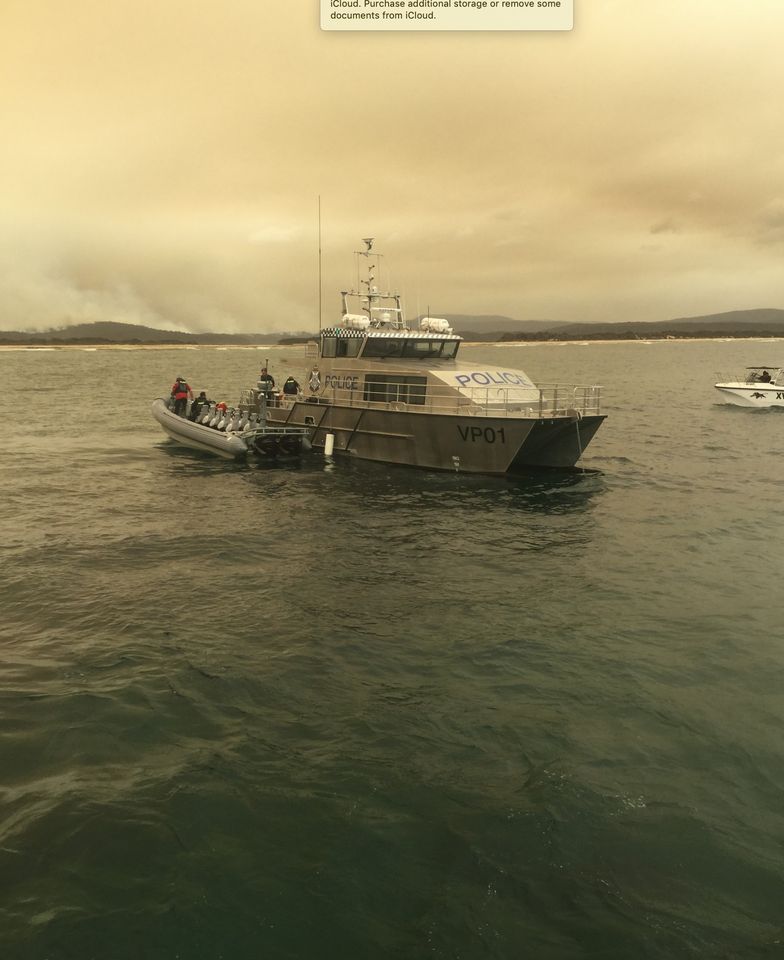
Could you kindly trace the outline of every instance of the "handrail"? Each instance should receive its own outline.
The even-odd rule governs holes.
[[[311,400],[316,403],[333,403],[347,406],[390,411],[444,415],[507,417],[523,419],[543,419],[568,416],[575,418],[601,414],[601,387],[597,385],[563,384],[542,384],[531,388],[509,387],[463,387],[456,389],[434,387],[431,383],[424,392],[419,384],[413,387],[404,380],[370,385],[370,396],[384,394],[384,399],[369,399],[366,387],[354,390],[333,386],[324,389],[316,396],[302,393],[298,396],[276,395],[270,407],[289,409],[296,402]],[[256,391],[247,390],[242,392],[240,405],[255,405]]]

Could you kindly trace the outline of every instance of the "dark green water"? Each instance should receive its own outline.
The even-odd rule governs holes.
[[[516,958],[751,958],[784,956],[784,635],[780,584],[784,568],[784,414],[721,407],[712,388],[715,372],[781,361],[781,343],[744,342],[466,347],[468,355],[526,369],[536,379],[603,383],[609,416],[584,458],[585,473],[554,473],[514,482],[311,459],[295,470],[237,467],[171,446],[147,410],[176,374],[232,401],[268,355],[277,378],[310,366],[297,350],[0,352],[7,397],[0,516],[1,693],[0,762],[0,955],[8,960],[326,958]]]

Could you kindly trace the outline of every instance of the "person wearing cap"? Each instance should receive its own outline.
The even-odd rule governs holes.
[[[174,414],[180,416],[184,416],[186,412],[188,398],[193,399],[193,392],[189,384],[183,378],[177,377],[172,387],[171,392],[171,396],[174,401]]]

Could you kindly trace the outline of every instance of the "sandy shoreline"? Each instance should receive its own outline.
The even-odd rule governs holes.
[[[84,351],[88,352],[112,350],[133,351],[196,350],[219,350],[270,351],[289,350],[308,347],[305,343],[287,344],[147,344],[123,343],[101,344],[71,344],[0,344],[0,352],[19,352]],[[779,342],[783,338],[775,337],[684,337],[663,339],[624,339],[505,341],[464,341],[463,346],[500,348],[575,345],[587,346],[625,344],[637,344],[646,345],[691,342]]]
[[[180,350],[277,350],[303,346],[306,344],[159,344],[126,344],[122,343],[102,344],[70,344],[0,344],[0,351],[86,351],[119,350],[132,351],[141,350],[145,351]]]

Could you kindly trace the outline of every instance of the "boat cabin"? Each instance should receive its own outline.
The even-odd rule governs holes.
[[[780,385],[784,384],[784,368],[772,366],[755,366],[746,368],[746,382],[752,384],[763,384]]]

